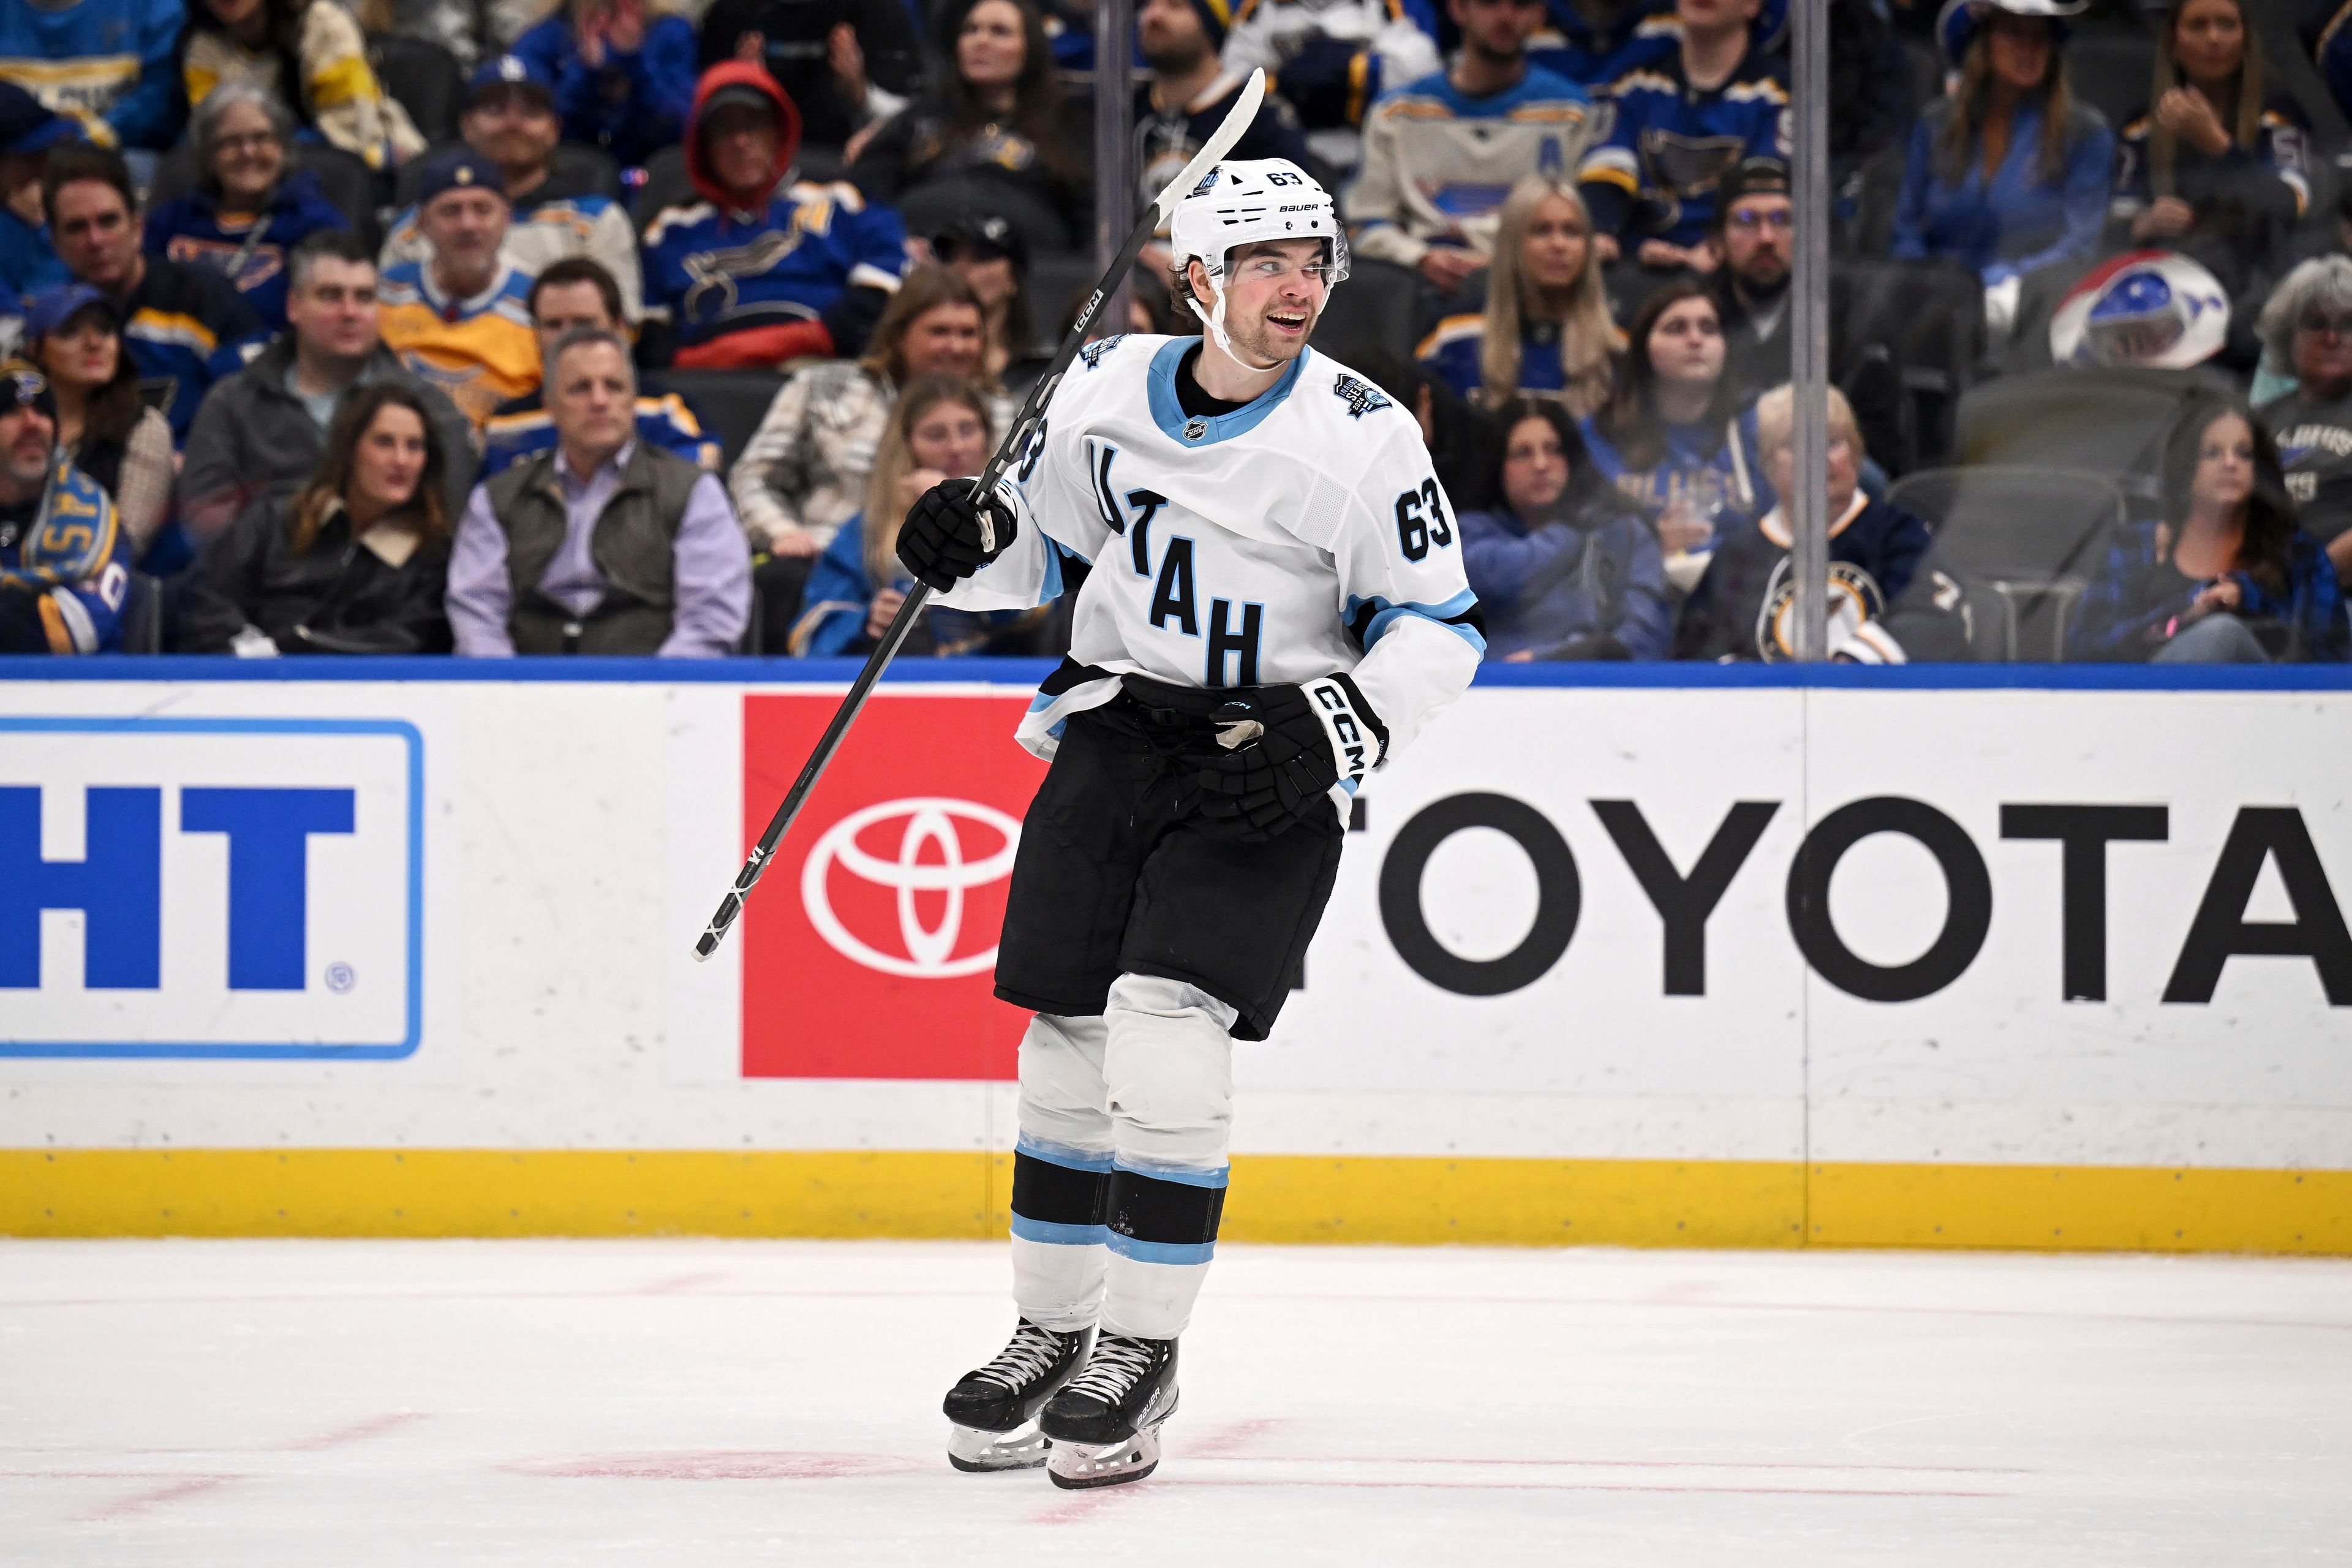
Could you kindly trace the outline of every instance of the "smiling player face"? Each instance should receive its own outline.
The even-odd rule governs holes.
[[[1328,299],[1329,287],[1324,273],[1326,244],[1318,239],[1265,241],[1237,248],[1227,259],[1225,329],[1241,358],[1258,366],[1295,360],[1305,345]]]

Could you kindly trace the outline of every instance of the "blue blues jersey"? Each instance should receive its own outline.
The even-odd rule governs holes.
[[[268,337],[260,317],[220,272],[152,255],[144,259],[144,276],[128,301],[123,335],[150,401],[163,411],[172,426],[175,445],[184,441],[203,397],[217,381],[241,369],[249,354],[261,347]]]
[[[11,0],[0,5],[0,79],[18,83],[54,112],[76,118],[90,139],[104,144],[162,150],[173,144],[180,127],[179,81],[174,55],[186,19],[183,0]]]
[[[39,506],[20,509],[30,516],[0,515],[0,653],[89,654],[120,648],[121,612],[127,596],[133,545],[104,489],[60,457]]]
[[[200,189],[151,208],[145,221],[144,247],[151,254],[212,268],[228,279],[272,331],[286,326],[287,256],[299,240],[316,230],[350,227],[346,216],[327,201],[310,173],[296,169],[282,183],[268,213],[232,219],[223,216],[213,195]]]
[[[1572,0],[1549,0],[1547,26],[1529,40],[1528,58],[1533,64],[1591,89],[1602,89],[1633,67],[1679,46],[1680,31],[1672,0],[1631,0],[1604,26],[1595,26]]]
[[[682,348],[746,329],[817,321],[854,287],[895,292],[904,258],[904,228],[895,209],[867,204],[854,184],[803,182],[782,185],[758,214],[730,213],[706,199],[666,208],[644,234],[646,320],[671,325]],[[854,353],[859,345],[835,342],[836,353]]]
[[[551,416],[545,409],[541,391],[499,405],[484,430],[484,450],[477,479],[485,481],[515,462],[553,449],[559,440]],[[675,394],[639,396],[636,401],[636,433],[638,440],[682,458],[709,471],[717,471],[722,459],[719,443],[706,435],[687,400]]]
[[[1615,120],[1607,139],[1587,153],[1577,174],[1597,232],[1615,235],[1629,247],[1649,237],[1688,247],[1705,238],[1712,224],[1717,183],[1736,164],[1750,155],[1790,156],[1785,62],[1751,47],[1729,79],[1720,88],[1703,91],[1689,85],[1678,48],[1625,72],[1610,88]]]
[[[1481,357],[1485,336],[1485,316],[1468,313],[1446,317],[1423,340],[1415,353],[1423,366],[1465,399],[1479,395],[1483,383]],[[1559,353],[1560,331],[1557,322],[1538,320],[1523,325],[1517,391],[1532,394],[1557,394],[1566,390],[1567,382]],[[1501,389],[1500,395],[1508,396],[1513,389]]]
[[[1661,427],[1663,455],[1648,466],[1636,466],[1601,429],[1598,416],[1584,418],[1579,426],[1594,468],[1653,521],[1677,500],[1685,500],[1701,517],[1717,519],[1719,528],[1731,520],[1752,519],[1769,508],[1775,498],[1756,460],[1755,415],[1751,407],[1720,426],[1710,422]]]

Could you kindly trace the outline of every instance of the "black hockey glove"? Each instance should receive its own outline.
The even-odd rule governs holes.
[[[1200,774],[1204,816],[1240,819],[1245,837],[1266,838],[1330,809],[1329,792],[1342,778],[1360,782],[1385,753],[1389,733],[1350,677],[1337,674],[1298,686],[1267,686],[1222,707],[1214,716],[1222,752]]]
[[[977,497],[974,479],[959,478],[943,480],[916,500],[900,530],[897,548],[898,558],[913,576],[936,590],[949,590],[1002,552],[1015,539],[1018,524],[1011,510],[999,497]]]

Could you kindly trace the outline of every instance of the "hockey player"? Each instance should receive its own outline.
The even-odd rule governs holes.
[[[1279,159],[1221,163],[1178,205],[1171,230],[1178,288],[1208,328],[1205,339],[1129,335],[1089,345],[1054,395],[1042,426],[993,494],[950,480],[919,499],[900,532],[900,561],[958,609],[1024,608],[1074,592],[1073,646],[1018,729],[1023,744],[1053,761],[1021,836],[996,973],[996,994],[1036,1014],[1022,1045],[1012,1229],[1018,1327],[1003,1352],[949,1393],[952,1462],[969,1470],[1048,1465],[1059,1486],[1097,1486],[1141,1479],[1158,1462],[1158,1429],[1176,1406],[1176,1350],[1212,1256],[1226,1187],[1234,1039],[1265,1039],[1294,983],[1337,873],[1345,803],[1366,775],[1466,688],[1485,647],[1453,516],[1412,413],[1306,344],[1331,286],[1348,275],[1348,247],[1330,197],[1294,163]]]

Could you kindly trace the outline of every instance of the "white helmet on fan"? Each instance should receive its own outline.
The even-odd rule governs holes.
[[[1198,185],[1178,202],[1170,229],[1173,260],[1180,274],[1188,271],[1191,261],[1200,259],[1208,275],[1214,308],[1205,310],[1196,296],[1188,301],[1228,354],[1235,353],[1224,328],[1226,259],[1231,251],[1244,245],[1271,240],[1318,239],[1327,241],[1327,283],[1336,285],[1349,276],[1349,249],[1345,232],[1331,197],[1315,179],[1287,159],[1227,161],[1213,166]]]

